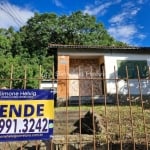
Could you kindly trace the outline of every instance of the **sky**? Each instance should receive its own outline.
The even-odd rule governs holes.
[[[132,46],[149,47],[150,45],[150,0],[0,0],[0,28],[8,28],[12,26],[16,29],[18,29],[24,25],[25,25],[28,19],[34,16],[34,12],[41,13],[54,13],[58,15],[70,15],[74,12],[78,11],[82,11],[84,13],[95,16],[97,22],[103,23],[105,28],[111,36],[115,38],[116,40],[124,42]]]

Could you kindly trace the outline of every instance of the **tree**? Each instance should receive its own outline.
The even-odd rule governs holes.
[[[23,42],[23,46],[28,49],[29,54],[38,56],[42,55],[46,56],[47,52],[47,47],[49,43],[66,44],[90,45],[97,45],[112,46],[110,45],[116,46],[127,45],[125,44],[117,41],[112,37],[110,36],[102,23],[96,22],[96,18],[87,14],[85,14],[79,11],[79,12],[72,13],[70,16],[62,15],[64,16],[58,16],[55,14],[35,14],[34,17],[28,20],[27,25],[21,28],[20,32],[24,34],[25,35],[25,39]]]
[[[13,63],[14,69],[13,74],[13,78],[20,79],[24,79],[26,73],[27,78],[39,78],[39,65],[43,65],[42,71],[42,75],[45,79],[49,79],[52,75],[53,67],[53,61],[54,61],[52,56],[48,56],[48,43],[62,44],[91,45],[116,46],[126,46],[126,44],[115,40],[114,38],[110,36],[104,26],[101,22],[97,22],[95,17],[85,14],[80,11],[75,12],[68,16],[66,15],[59,16],[55,14],[51,13],[39,14],[35,13],[34,17],[28,20],[27,24],[25,26],[21,27],[19,31],[15,31],[11,26],[9,29],[0,29],[0,79],[10,79],[10,70]],[[12,84],[14,88],[24,88],[24,80],[13,80]],[[28,80],[26,86],[28,88],[38,88],[38,80]],[[9,86],[9,80],[0,80],[1,85]]]
[[[35,16],[33,18],[29,19],[26,26],[25,26],[20,29],[20,33],[24,35],[24,39],[23,43],[24,49],[25,47],[30,55],[30,56],[35,57],[33,56],[40,57],[41,55],[46,57],[48,44],[51,40],[51,35],[53,31],[57,26],[56,21],[57,23],[57,16],[54,14],[35,14]]]
[[[27,60],[23,59],[19,56],[17,56],[13,58],[12,56],[8,56],[0,55],[0,87],[10,87],[10,84],[12,84],[11,86],[14,88],[25,88],[23,87],[30,88],[38,88],[38,78],[40,77],[39,66],[40,65],[36,64],[34,59],[32,59],[28,60],[28,64],[27,65]],[[28,80],[25,80],[25,76],[26,78]]]
[[[12,43],[13,39],[14,31],[12,27],[11,26],[8,30],[6,29],[0,29],[0,53],[6,55],[10,55],[11,51]]]

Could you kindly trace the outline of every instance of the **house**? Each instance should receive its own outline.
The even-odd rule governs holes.
[[[57,95],[57,82],[54,80],[42,80],[40,84],[40,88],[39,86],[40,89],[52,90],[53,91],[53,95],[54,97],[53,96],[54,100],[54,106],[57,106],[57,101],[56,103]]]
[[[38,88],[43,89],[51,89],[55,91],[57,90],[57,82],[52,80],[42,80],[40,84],[40,87]]]
[[[114,95],[118,94],[125,95],[131,94],[132,95],[140,95],[140,94],[148,96],[150,95],[150,82],[149,78],[150,58],[150,47],[120,47],[96,46],[74,45],[67,45],[53,44],[49,44],[49,49],[51,53],[55,55],[55,74],[57,78],[57,101],[76,100],[80,98],[86,101],[92,98],[96,100],[100,99],[103,95]],[[108,102],[112,102],[112,100],[108,99]]]

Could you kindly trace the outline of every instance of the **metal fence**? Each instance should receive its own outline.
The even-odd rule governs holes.
[[[79,91],[77,96],[73,99],[70,98],[68,88],[69,84],[66,84],[66,98],[62,100],[57,97],[56,100],[54,126],[54,135],[52,139],[48,141],[32,141],[14,142],[0,143],[0,150],[26,150],[24,149],[33,150],[140,150],[150,150],[150,93],[143,94],[143,90],[142,81],[146,81],[148,86],[150,82],[150,78],[141,79],[139,71],[137,66],[137,88],[140,94],[136,95],[132,95],[130,91],[131,86],[130,84],[130,80],[128,76],[128,68],[126,68],[126,77],[121,80],[125,80],[126,84],[127,94],[122,94],[118,91],[119,87],[118,82],[119,80],[115,68],[114,69],[114,78],[108,79],[100,77],[76,78],[54,78],[54,74],[48,81],[56,82],[63,81],[67,83],[72,80],[77,80],[79,85]],[[39,70],[39,77],[32,79],[27,77],[27,69],[24,70],[24,77],[19,79],[13,77],[13,66],[10,70],[10,78],[1,80],[6,80],[10,83],[5,87],[7,88],[13,88],[13,82],[18,80],[23,82],[23,88],[26,89],[29,80],[35,80],[39,83],[37,88],[39,88],[43,79],[40,65]],[[81,86],[82,81],[86,82],[90,82],[90,96],[82,97],[80,84]],[[103,92],[95,99],[96,95],[94,95],[95,82],[102,82],[103,88]],[[111,94],[107,92],[107,81],[111,81],[109,80],[113,81],[115,88],[115,93]],[[113,99],[112,102],[108,100]],[[4,86],[0,88],[5,88]]]

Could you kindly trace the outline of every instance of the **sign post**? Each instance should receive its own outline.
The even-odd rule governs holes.
[[[18,90],[14,89],[16,90],[0,90],[0,142],[16,141],[31,140],[47,140],[52,138],[53,134],[53,126],[54,112],[54,108],[53,91],[47,90],[37,90],[33,89],[25,90]]]

